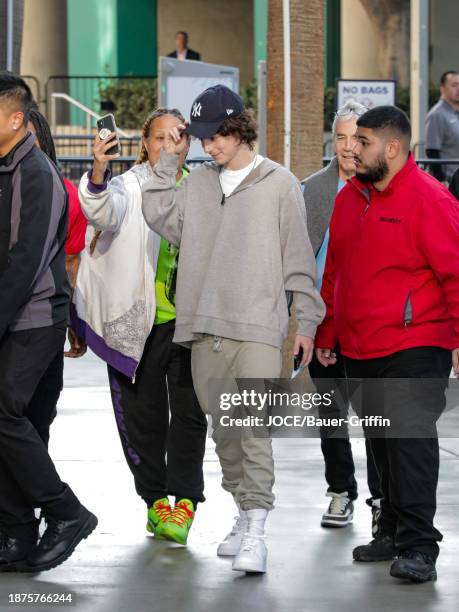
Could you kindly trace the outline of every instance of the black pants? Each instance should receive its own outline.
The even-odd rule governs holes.
[[[195,396],[191,374],[191,351],[172,342],[175,321],[154,326],[147,341],[142,359],[136,374],[135,382],[108,365],[110,389],[118,429],[124,453],[129,467],[134,477],[137,492],[150,507],[155,500],[170,495],[204,501],[203,463],[207,430],[207,421]]]
[[[325,463],[325,476],[328,486],[328,492],[342,493],[347,491],[350,499],[357,499],[358,489],[355,477],[355,468],[347,426],[339,432],[333,432],[328,428],[321,428],[321,447]],[[320,384],[320,379],[345,379],[345,374],[343,358],[338,347],[334,350],[338,358],[336,364],[326,367],[322,366],[314,355],[309,367],[311,379],[318,379],[316,384],[319,392],[326,392],[330,390],[326,384]],[[367,483],[372,498],[377,499],[382,497],[379,477],[368,440],[366,440],[367,468]],[[332,418],[347,417],[349,402],[343,383],[339,399],[333,401],[331,406],[320,410],[319,417]]]
[[[62,350],[55,357],[52,361],[43,377],[40,381],[30,403],[25,412],[25,414],[34,426],[43,442],[48,446],[50,434],[50,427],[56,416],[57,404],[63,385],[64,354]]]
[[[9,535],[23,539],[36,540],[38,531],[38,522],[35,518],[34,508],[41,508],[45,516],[61,519],[74,518],[80,513],[81,505],[68,485],[60,480],[45,444],[26,414],[33,396],[57,358],[62,353],[65,339],[65,327],[50,327],[7,333],[0,342],[0,529]]]
[[[436,494],[439,466],[439,447],[435,424],[445,406],[445,392],[451,367],[451,351],[434,347],[419,347],[398,352],[378,359],[356,360],[345,358],[346,372],[350,378],[397,379],[437,379],[437,381],[414,381],[408,384],[386,383],[384,387],[378,386],[378,381],[362,385],[362,410],[365,416],[365,404],[371,404],[371,413],[394,417],[404,429],[403,437],[374,437],[369,440],[381,480],[383,495],[379,525],[381,534],[394,536],[395,545],[399,551],[411,549],[437,557],[439,549],[437,542],[441,541],[443,535],[432,525],[436,509]],[[423,422],[427,437],[408,437],[411,431],[415,432]],[[377,412],[373,409],[379,400],[380,406]]]

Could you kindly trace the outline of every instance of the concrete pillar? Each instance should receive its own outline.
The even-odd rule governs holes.
[[[341,78],[364,78],[375,79],[382,78],[378,64],[378,52],[377,37],[373,26],[359,0],[343,0],[341,7]]]
[[[45,95],[45,84],[50,75],[67,75],[67,22],[66,9],[67,3],[61,0],[25,0],[23,39],[21,61],[21,74],[35,76],[40,84],[42,100]],[[36,95],[36,91],[32,92]]]

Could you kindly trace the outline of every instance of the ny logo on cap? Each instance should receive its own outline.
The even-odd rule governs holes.
[[[229,115],[233,113],[234,112],[233,109],[226,109],[227,115]]]
[[[193,106],[192,113],[191,113],[193,117],[200,117],[201,113],[202,107],[201,103],[195,103]]]

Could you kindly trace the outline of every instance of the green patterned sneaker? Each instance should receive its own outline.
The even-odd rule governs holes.
[[[193,522],[195,513],[193,504],[190,499],[183,498],[175,505],[174,509],[165,523],[162,532],[167,539],[172,540],[180,544],[185,545],[187,542],[189,531]]]
[[[147,531],[155,535],[156,538],[160,539],[164,539],[164,527],[165,523],[171,515],[171,509],[168,497],[156,500],[148,510],[148,519],[146,527]]]

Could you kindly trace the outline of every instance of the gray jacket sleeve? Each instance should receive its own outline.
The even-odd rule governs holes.
[[[187,181],[183,181],[176,189],[176,179],[178,163],[178,157],[161,151],[160,158],[153,170],[153,177],[142,185],[142,211],[147,224],[151,229],[177,247],[180,245],[185,205],[187,196]]]
[[[311,192],[309,185],[305,184],[303,191],[304,202],[307,218],[307,228],[309,237],[314,254],[317,254],[323,242],[326,232],[328,226],[321,207],[322,202],[318,201]]]
[[[328,166],[317,172],[304,181],[303,186],[304,205],[306,209],[308,233],[310,238],[312,247],[316,256],[323,242],[330,220],[333,210],[338,186],[339,174],[338,162],[335,156]]]
[[[123,176],[116,177],[108,182],[106,189],[98,193],[92,193],[88,188],[88,173],[85,173],[80,181],[79,190],[79,194],[82,210],[89,224],[97,230],[117,232],[120,229],[127,211],[129,198]]]
[[[311,337],[315,336],[316,328],[321,322],[325,314],[325,306],[315,285],[316,269],[315,258],[307,232],[306,217],[303,198],[299,184],[295,183],[281,199],[280,206],[280,232],[285,290],[293,292],[293,301],[296,311],[298,323],[298,334]]]

